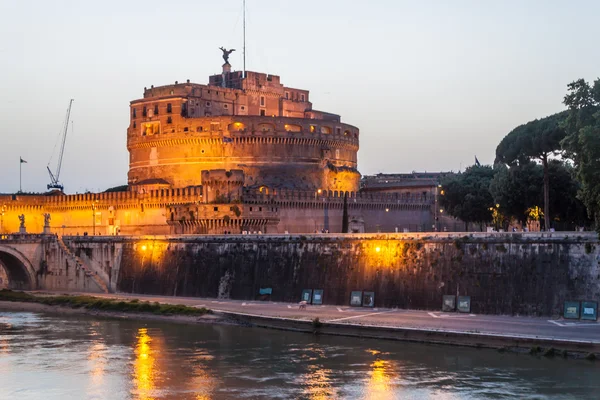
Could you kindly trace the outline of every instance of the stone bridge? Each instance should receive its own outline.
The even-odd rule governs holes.
[[[64,245],[61,239],[54,235],[36,234],[10,234],[0,236],[0,288],[27,290],[71,290],[97,292],[107,292],[108,288],[101,279]]]
[[[54,238],[43,235],[26,234],[24,235],[4,235],[0,236],[0,267],[3,268],[8,282],[3,281],[1,285],[13,289],[35,289],[39,288],[38,280],[39,272],[44,268],[45,260],[44,256],[46,244]]]

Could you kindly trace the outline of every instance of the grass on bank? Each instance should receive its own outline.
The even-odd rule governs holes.
[[[76,308],[84,308],[92,310],[126,312],[138,312],[151,313],[159,315],[175,315],[198,316],[211,313],[210,309],[190,307],[182,305],[162,304],[155,302],[141,302],[137,299],[129,301],[97,298],[90,296],[71,296],[67,295],[49,296],[36,296],[26,293],[13,291],[4,289],[0,291],[0,301],[23,302],[37,303],[54,306],[58,305]]]

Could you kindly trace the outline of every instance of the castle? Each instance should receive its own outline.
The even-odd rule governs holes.
[[[361,190],[361,176],[357,168],[357,153],[359,149],[359,128],[342,122],[339,115],[313,109],[308,90],[283,86],[279,76],[255,72],[232,71],[227,61],[221,74],[210,76],[208,85],[185,82],[144,89],[143,97],[130,102],[130,123],[126,133],[129,156],[128,187],[122,191],[68,195],[56,191],[41,195],[0,195],[0,234],[19,231],[19,214],[26,217],[20,229],[35,233],[44,231],[58,234],[125,235],[277,233],[356,232],[436,231],[435,221],[439,219],[435,178],[416,184],[398,184],[398,175],[390,175],[391,185],[384,175],[364,179]]]

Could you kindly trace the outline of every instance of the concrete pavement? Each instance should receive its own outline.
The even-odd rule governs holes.
[[[429,311],[377,308],[361,308],[345,306],[323,305],[307,305],[306,309],[300,310],[297,304],[258,301],[226,300],[207,298],[176,297],[119,293],[115,294],[93,294],[97,297],[147,301],[171,304],[181,304],[196,307],[205,307],[217,312],[269,318],[280,318],[308,322],[318,317],[320,322],[339,325],[388,328],[398,328],[439,332],[470,334],[480,334],[515,338],[552,340],[600,344],[600,323],[589,321],[553,320],[548,318],[520,317],[450,313]],[[82,295],[91,295],[88,293],[78,293]]]

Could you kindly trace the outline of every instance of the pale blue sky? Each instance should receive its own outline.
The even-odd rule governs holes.
[[[475,153],[481,162],[492,163],[496,145],[514,126],[561,110],[567,83],[578,78],[592,80],[600,76],[600,54],[598,50],[600,1],[521,1],[283,0],[247,0],[247,69],[280,75],[285,85],[310,90],[314,108],[341,114],[344,121],[361,128],[359,168],[362,173],[456,170],[472,163]],[[235,69],[242,69],[242,1],[176,0],[154,0],[134,1],[0,0],[0,119],[2,126],[0,145],[0,192],[18,191],[19,155],[29,162],[23,165],[23,190],[43,191],[49,180],[46,170],[70,97],[75,99],[72,116],[74,133],[69,132],[61,179],[69,192],[95,191],[125,183],[128,164],[126,141],[129,101],[141,97],[144,87],[188,80],[207,84],[209,75],[219,72],[222,61],[219,45],[238,49],[229,59]]]

